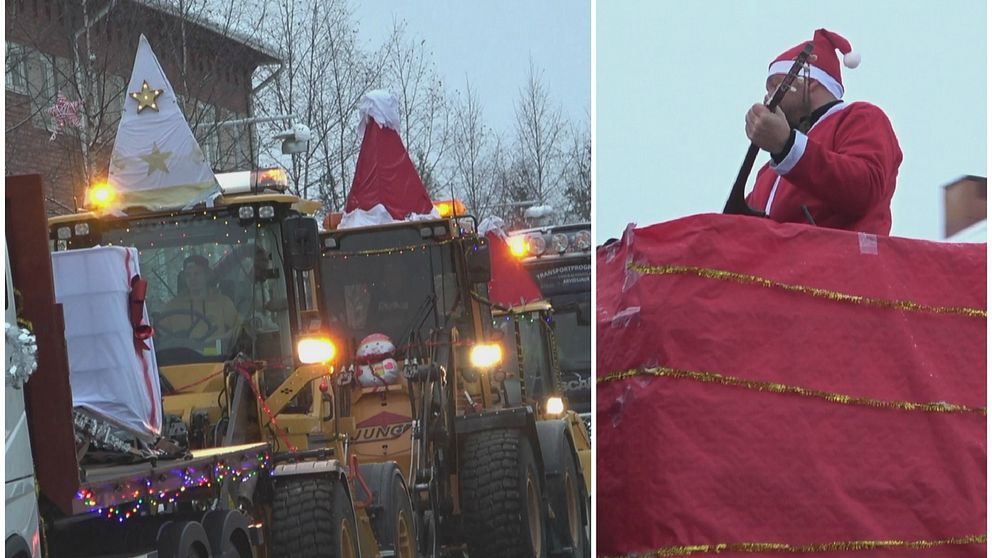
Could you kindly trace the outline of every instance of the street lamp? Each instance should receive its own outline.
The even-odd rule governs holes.
[[[309,141],[312,137],[312,131],[305,124],[296,123],[291,126],[291,128],[274,136],[273,139],[282,140],[282,154],[292,154],[301,153],[307,151]]]

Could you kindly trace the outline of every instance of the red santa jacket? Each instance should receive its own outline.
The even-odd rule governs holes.
[[[902,154],[890,122],[881,109],[867,102],[838,103],[823,114],[806,134],[796,131],[794,145],[778,165],[771,161],[760,169],[748,201],[751,207],[764,210],[774,221],[808,223],[802,209],[805,204],[817,226],[888,235],[891,228],[891,214],[890,207]]]

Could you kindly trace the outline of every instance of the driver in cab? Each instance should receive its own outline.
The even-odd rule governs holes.
[[[238,312],[230,298],[210,286],[208,282],[211,273],[209,261],[203,255],[193,255],[185,258],[180,283],[186,288],[167,304],[159,328],[169,337],[187,338],[193,343],[192,347],[196,348],[206,354],[220,354],[220,343],[227,343],[239,320]]]

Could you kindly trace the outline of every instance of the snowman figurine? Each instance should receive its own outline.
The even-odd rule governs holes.
[[[374,333],[363,338],[356,352],[357,361],[361,363],[359,367],[358,382],[363,387],[381,387],[385,385],[394,385],[399,379],[400,370],[397,362],[393,357],[395,346],[388,336],[380,333]]]

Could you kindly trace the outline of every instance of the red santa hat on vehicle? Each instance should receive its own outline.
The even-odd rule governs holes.
[[[860,54],[853,51],[851,45],[847,39],[836,33],[821,28],[816,30],[812,41],[814,46],[809,64],[810,77],[818,81],[838,99],[842,98],[844,92],[839,61],[833,50],[839,50],[843,56],[843,61],[845,66],[852,69],[857,67],[861,60]],[[788,73],[795,59],[808,42],[804,41],[780,54],[769,66],[769,76]]]
[[[368,92],[359,102],[360,128],[364,135],[359,153],[352,185],[346,201],[345,213],[338,228],[385,224],[398,221],[440,218],[417,171],[397,131],[400,126],[399,103],[393,95],[383,90]]]
[[[478,234],[486,237],[489,244],[491,263],[491,278],[489,284],[489,301],[508,308],[538,301],[544,299],[535,280],[519,259],[512,254],[508,241],[509,237],[505,231],[505,222],[499,217],[487,217],[478,225]]]

